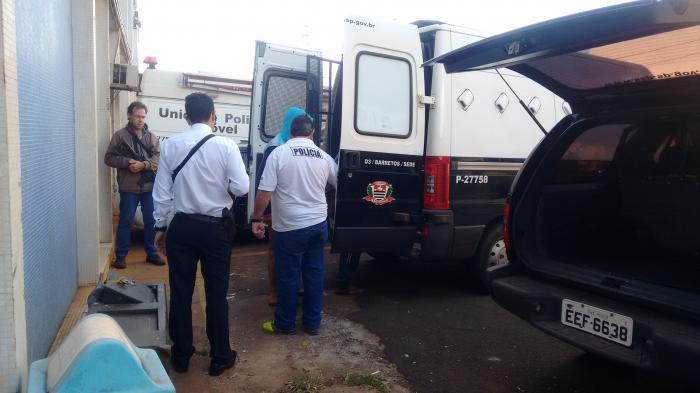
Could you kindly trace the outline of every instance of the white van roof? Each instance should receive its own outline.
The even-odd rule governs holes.
[[[429,25],[419,28],[419,33],[425,33],[435,31],[448,31],[461,34],[472,36],[480,38],[485,38],[486,36],[476,29],[460,26],[448,24],[447,23],[437,22],[437,23]]]
[[[172,71],[147,69],[143,72],[140,84],[140,96],[177,99],[183,99],[191,93],[205,91],[213,98],[215,102],[249,106],[252,82],[245,80],[218,77],[193,73],[187,73]]]

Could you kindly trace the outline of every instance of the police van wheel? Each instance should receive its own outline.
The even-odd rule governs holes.
[[[476,272],[478,276],[479,282],[483,289],[488,289],[487,273],[487,269],[494,266],[505,265],[509,263],[503,238],[503,227],[501,223],[490,227],[483,238],[476,255],[478,260],[475,261]]]

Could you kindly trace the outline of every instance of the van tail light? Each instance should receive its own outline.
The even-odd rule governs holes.
[[[449,203],[450,157],[434,156],[428,156],[425,162],[425,179],[424,202],[424,208],[428,209],[445,210],[449,209]]]
[[[504,206],[504,221],[503,234],[503,238],[507,253],[511,253],[511,242],[509,225],[510,213],[510,204],[507,200]]]

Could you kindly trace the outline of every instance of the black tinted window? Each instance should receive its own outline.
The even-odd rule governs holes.
[[[555,166],[551,181],[555,184],[578,183],[595,181],[608,171],[613,171],[615,176],[671,177],[676,178],[683,176],[700,176],[700,123],[696,120],[688,120],[667,119],[663,120],[647,119],[632,123],[609,124],[597,126],[582,133],[568,146]]]
[[[690,123],[673,119],[666,121],[643,121],[633,132],[629,132],[623,137],[622,146],[615,161],[621,175],[627,176],[631,175],[648,177],[661,176],[669,176],[676,177],[695,173],[695,161],[698,151],[696,137],[697,127]]]
[[[624,131],[630,128],[630,124],[607,124],[594,127],[584,132],[572,142],[557,163],[552,181],[552,183],[574,183],[594,181],[606,171],[612,161]]]

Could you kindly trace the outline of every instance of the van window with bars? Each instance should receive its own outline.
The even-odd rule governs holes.
[[[612,161],[624,131],[629,128],[630,124],[606,124],[591,128],[583,133],[571,143],[556,165],[552,182],[556,184],[577,183],[594,181],[604,174]]]
[[[356,82],[355,128],[360,133],[403,138],[408,136],[411,131],[411,121],[412,93],[410,65],[406,60],[378,55],[362,54],[357,59]]]
[[[271,75],[266,81],[265,100],[263,110],[264,115],[261,127],[264,137],[271,138],[276,136],[280,131],[287,108],[294,107],[306,108],[306,80],[301,77],[296,78],[291,76]]]

